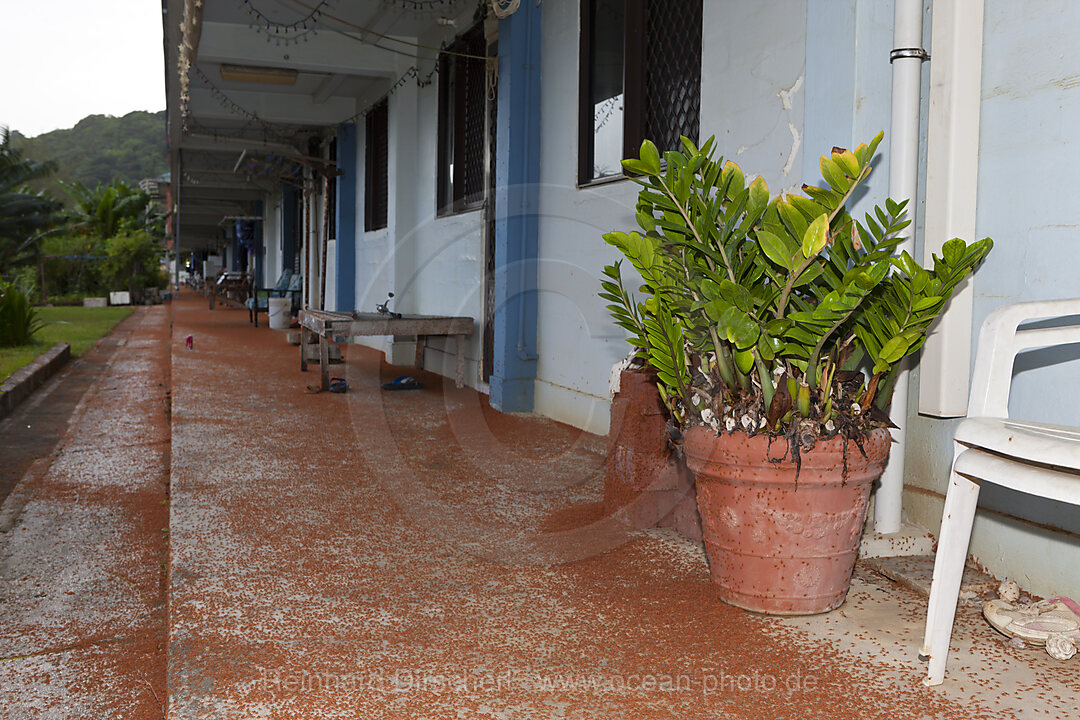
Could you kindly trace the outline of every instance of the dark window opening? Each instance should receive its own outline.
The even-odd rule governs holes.
[[[443,53],[439,59],[439,73],[438,188],[437,199],[439,215],[476,209],[483,205],[485,176],[484,167],[486,134],[485,121],[487,98],[487,68],[484,60]],[[486,40],[480,23],[459,37],[447,50],[457,53],[482,57],[487,53]]]
[[[578,180],[580,185],[622,174],[621,159],[636,156],[642,139],[652,139],[661,151],[679,149],[681,135],[697,141],[699,132],[702,28],[702,0],[582,0],[580,63],[579,154]]]
[[[332,238],[338,237],[337,226],[337,177],[335,173],[337,172],[337,138],[332,138],[329,143],[328,154],[328,159],[331,164],[330,172],[327,182],[327,201],[326,205],[327,219],[327,227]]]
[[[366,119],[365,170],[365,232],[387,228],[388,198],[388,102],[385,98],[369,112]]]

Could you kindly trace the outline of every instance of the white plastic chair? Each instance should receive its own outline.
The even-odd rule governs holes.
[[[943,681],[956,608],[981,482],[988,482],[1039,497],[1080,505],[1080,428],[1010,420],[1007,413],[1014,360],[1022,351],[1080,342],[1080,324],[1041,329],[1018,329],[1022,323],[1080,315],[1080,298],[1053,301],[1021,303],[999,307],[987,317],[980,331],[967,417],[958,425],[954,437],[954,458],[946,497],[930,595],[922,654],[930,659],[925,685],[937,685]]]

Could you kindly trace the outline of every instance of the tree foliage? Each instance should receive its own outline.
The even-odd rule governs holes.
[[[79,182],[88,187],[108,185],[115,177],[131,185],[137,185],[142,178],[156,177],[168,171],[166,156],[166,124],[164,111],[154,113],[138,111],[119,117],[92,115],[84,118],[72,128],[53,131],[29,138],[13,132],[13,144],[29,156],[56,161],[57,167],[56,178],[69,183]]]
[[[28,259],[33,253],[41,234],[54,220],[60,204],[42,192],[33,190],[27,185],[33,181],[43,179],[53,172],[54,164],[46,162],[40,162],[24,157],[21,151],[11,146],[11,135],[6,128],[0,128],[0,273],[5,272],[11,267]]]

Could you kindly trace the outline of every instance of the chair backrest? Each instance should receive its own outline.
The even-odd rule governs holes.
[[[272,290],[279,291],[285,291],[289,286],[292,273],[290,269],[285,269],[275,284]]]
[[[999,307],[988,315],[980,330],[968,406],[968,417],[1008,417],[1009,394],[1016,355],[1030,349],[1080,343],[1080,322],[1059,327],[1020,329],[1021,324],[1080,315],[1080,298],[1011,304]]]
[[[302,290],[302,275],[299,273],[292,275],[289,281],[287,289],[289,291],[297,291]]]

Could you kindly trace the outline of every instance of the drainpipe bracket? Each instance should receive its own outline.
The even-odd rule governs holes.
[[[932,58],[924,48],[918,47],[916,48],[898,48],[891,50],[889,58],[890,64],[899,59],[907,59],[911,58],[918,59],[922,61],[928,61]]]

